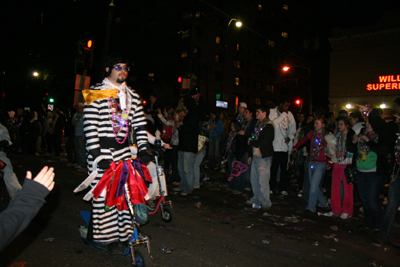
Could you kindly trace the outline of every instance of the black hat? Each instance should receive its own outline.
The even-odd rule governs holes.
[[[122,54],[112,54],[107,57],[106,67],[110,68],[107,74],[110,75],[112,69],[116,64],[120,63],[124,63],[128,65],[128,67],[130,63],[128,57]]]

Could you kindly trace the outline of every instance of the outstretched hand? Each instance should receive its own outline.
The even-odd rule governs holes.
[[[55,184],[54,179],[55,175],[54,172],[54,168],[45,166],[42,169],[33,180],[41,184],[47,188],[50,192],[53,189]],[[32,173],[29,171],[27,171],[26,178],[28,179],[32,179]]]

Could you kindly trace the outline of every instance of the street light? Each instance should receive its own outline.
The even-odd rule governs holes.
[[[226,57],[227,52],[226,51],[226,40],[228,36],[228,32],[230,24],[234,21],[236,21],[235,26],[239,28],[242,26],[242,22],[236,19],[237,18],[234,18],[230,19],[227,25],[226,32],[225,32],[223,48],[223,58],[221,76],[221,83],[219,95],[219,100],[222,100],[223,84],[224,79],[224,75],[225,63],[227,58]]]
[[[34,73],[33,71],[33,76],[36,77],[40,76],[39,75],[39,73],[35,71]]]
[[[310,101],[309,99],[310,103],[310,115],[312,112],[312,97],[310,83],[310,68],[304,66],[298,65],[294,66],[285,66],[281,69],[285,72],[289,71],[291,67],[292,68],[303,68],[308,70],[308,90]]]

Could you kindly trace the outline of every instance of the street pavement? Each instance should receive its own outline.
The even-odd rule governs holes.
[[[229,174],[207,170],[209,180],[204,182],[200,189],[196,189],[191,195],[182,196],[173,192],[170,187],[167,199],[172,201],[176,216],[171,223],[165,223],[160,216],[160,212],[150,218],[150,222],[139,229],[150,237],[153,260],[153,266],[309,266],[399,266],[400,258],[400,247],[397,243],[400,239],[399,217],[391,235],[392,243],[386,244],[379,248],[370,245],[377,234],[367,231],[361,231],[356,228],[361,223],[359,207],[355,207],[355,214],[349,221],[304,213],[305,205],[297,195],[296,183],[292,183],[288,196],[284,197],[274,194],[271,198],[273,205],[270,211],[255,210],[245,205],[245,201],[250,197],[246,194],[235,195],[225,190]],[[15,152],[7,152],[17,175],[22,183],[28,169],[35,175],[45,165],[54,167],[56,186],[47,198],[47,202],[28,228],[5,249],[0,254],[0,266],[10,266],[14,263],[21,262],[27,266],[131,266],[130,256],[113,256],[84,244],[80,237],[78,227],[84,223],[79,214],[83,210],[90,210],[90,204],[82,199],[86,191],[75,195],[72,190],[88,176],[66,165],[66,161],[48,157],[23,155]],[[329,211],[323,208],[319,211]],[[329,181],[325,181],[328,188]]]

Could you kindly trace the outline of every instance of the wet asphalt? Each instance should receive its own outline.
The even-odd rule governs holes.
[[[190,195],[184,196],[175,193],[170,186],[167,199],[172,201],[175,216],[169,224],[161,219],[160,212],[150,217],[149,223],[139,229],[151,238],[152,266],[339,266],[400,266],[400,220],[399,215],[391,235],[391,242],[378,248],[371,245],[377,233],[358,230],[357,227],[362,221],[359,205],[355,207],[355,213],[351,219],[330,218],[304,212],[305,204],[297,195],[297,181],[293,176],[288,196],[283,197],[275,193],[271,197],[273,205],[269,211],[256,210],[244,204],[252,193],[236,194],[226,191],[228,174],[210,170],[204,170],[209,179]],[[84,244],[80,237],[78,227],[84,223],[79,214],[83,210],[90,210],[90,204],[82,199],[85,193],[74,194],[72,190],[88,176],[84,173],[78,172],[73,168],[66,166],[65,159],[25,155],[14,152],[7,152],[17,175],[22,183],[28,169],[35,175],[45,165],[54,167],[56,186],[46,199],[47,202],[25,231],[0,253],[0,266],[10,266],[14,263],[21,262],[27,266],[132,266],[129,256],[112,255]],[[324,196],[329,197],[329,179],[325,179],[324,187],[328,189]],[[330,210],[321,208],[321,212]]]

